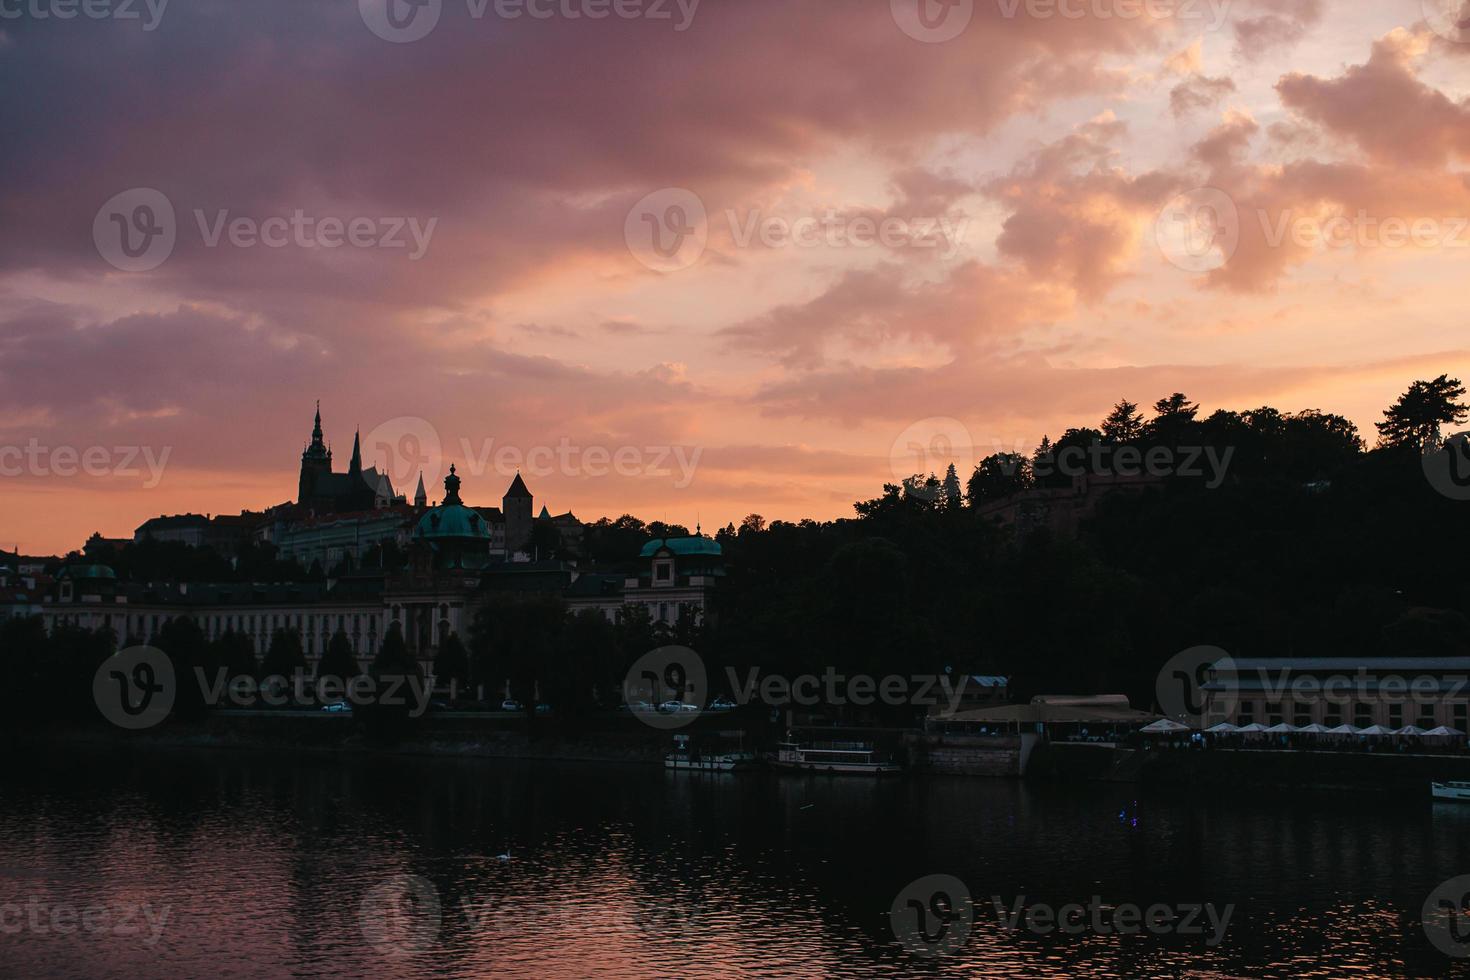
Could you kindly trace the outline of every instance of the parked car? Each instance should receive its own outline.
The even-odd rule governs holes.
[[[323,705],[321,710],[330,713],[350,713],[352,709],[350,703],[343,701],[335,701]]]
[[[647,701],[638,700],[620,705],[619,710],[635,712],[651,712],[655,710],[655,707]]]
[[[709,706],[710,710],[721,711],[732,710],[737,706],[735,701],[725,696],[719,696],[714,699]]]
[[[534,711],[539,714],[551,713],[552,709],[550,705],[543,703],[537,703],[534,707]]]
[[[500,710],[510,712],[520,712],[525,709],[522,703],[513,699],[508,699],[501,702]]]
[[[680,713],[697,712],[701,710],[698,705],[683,702],[676,700],[670,700],[659,705],[658,710],[667,713]]]

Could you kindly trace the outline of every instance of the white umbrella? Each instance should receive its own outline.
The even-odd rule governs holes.
[[[1330,734],[1332,730],[1320,724],[1314,723],[1300,728],[1299,732],[1305,734]]]
[[[1394,731],[1383,726],[1375,724],[1369,727],[1356,730],[1357,734],[1363,736],[1385,736],[1394,734]]]
[[[1222,734],[1235,733],[1241,730],[1236,726],[1227,722],[1222,722],[1205,730],[1206,733],[1213,734]]]
[[[1326,730],[1326,734],[1341,735],[1351,735],[1358,734],[1358,730],[1351,725],[1347,724],[1342,724]]]
[[[1141,733],[1152,734],[1171,734],[1190,730],[1188,726],[1173,721],[1169,719],[1160,719],[1140,729]]]
[[[1427,730],[1411,724],[1403,727],[1393,732],[1394,735],[1417,736],[1428,734]]]
[[[1429,736],[1463,736],[1465,733],[1450,726],[1444,726],[1442,725],[1423,733]]]
[[[1282,722],[1265,729],[1265,732],[1271,734],[1288,734],[1297,733],[1298,729],[1295,726]]]
[[[1267,731],[1266,727],[1259,723],[1251,723],[1238,729],[1238,732],[1244,734],[1263,733]]]

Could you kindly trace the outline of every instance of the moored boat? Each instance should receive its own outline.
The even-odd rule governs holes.
[[[760,761],[754,753],[738,749],[729,751],[719,750],[708,752],[693,744],[688,735],[675,735],[673,749],[665,757],[665,769],[713,772],[728,772],[752,768]]]
[[[1431,782],[1431,791],[1434,799],[1451,801],[1470,802],[1470,782],[1464,781],[1448,781],[1443,783],[1437,782]]]
[[[890,758],[878,752],[870,742],[851,742],[819,743],[809,745],[793,742],[778,743],[776,752],[770,761],[777,768],[829,773],[879,775],[899,773],[903,768]]]

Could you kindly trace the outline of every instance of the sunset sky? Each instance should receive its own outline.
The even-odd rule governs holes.
[[[141,19],[0,17],[0,448],[0,547],[47,554],[78,548],[92,531],[121,537],[155,514],[259,509],[291,499],[316,399],[341,470],[360,426],[369,464],[387,465],[406,494],[423,468],[431,499],[454,462],[469,504],[498,504],[520,456],[544,446],[525,476],[540,509],[719,526],[753,512],[780,519],[837,518],[902,474],[959,460],[962,480],[978,458],[1099,420],[1123,396],[1146,404],[1179,389],[1204,407],[1339,411],[1373,440],[1372,422],[1412,380],[1448,373],[1470,380],[1464,294],[1470,256],[1470,37],[1451,0],[1181,0],[1133,17],[1142,0],[1071,0],[1072,17],[1036,0],[709,0],[660,4],[670,17],[504,17],[474,0],[446,0],[425,37],[389,40],[373,0],[172,0],[157,17],[140,1]],[[1166,208],[1208,186],[1238,209],[1228,249],[1179,260]],[[139,220],[137,188],[154,190],[174,211],[168,255],[144,271],[121,269],[112,215]],[[405,247],[323,246],[324,228],[269,245],[227,231],[295,214],[396,233]],[[660,264],[646,217],[696,228],[683,252]],[[778,229],[806,217],[843,233],[787,243]],[[1350,233],[1322,247],[1305,233],[1337,216]],[[66,449],[93,453],[94,473],[71,472]],[[1396,241],[1386,218],[1420,231]],[[886,243],[862,234],[888,218]]]

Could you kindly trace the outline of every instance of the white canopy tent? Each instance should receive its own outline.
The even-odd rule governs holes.
[[[1239,727],[1228,722],[1222,722],[1205,730],[1205,734],[1227,734],[1236,733],[1240,731]]]
[[[1388,736],[1394,734],[1394,731],[1383,726],[1375,725],[1365,728],[1357,729],[1356,734],[1363,736]]]
[[[1190,727],[1166,718],[1162,718],[1140,729],[1142,734],[1174,734],[1189,731]]]
[[[1266,734],[1294,734],[1300,731],[1297,727],[1283,722],[1265,729]]]
[[[1428,736],[1441,736],[1462,737],[1466,733],[1450,726],[1442,725],[1423,733]]]

